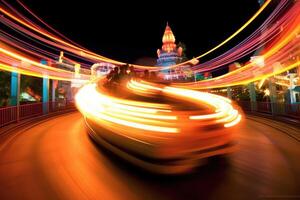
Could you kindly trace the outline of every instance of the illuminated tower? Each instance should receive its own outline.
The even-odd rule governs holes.
[[[174,65],[179,62],[181,61],[182,49],[181,47],[177,48],[177,46],[175,43],[175,37],[170,27],[167,22],[164,34],[162,39],[163,45],[162,44],[162,49],[158,49],[157,52],[158,57],[157,62],[157,66],[169,66]]]

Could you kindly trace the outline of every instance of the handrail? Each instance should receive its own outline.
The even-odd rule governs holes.
[[[237,104],[246,112],[250,112],[263,113],[270,114],[274,116],[282,116],[293,119],[297,119],[300,120],[300,103],[291,104],[283,103],[259,102],[261,101],[254,102],[246,101],[236,101]],[[253,104],[255,104],[255,107],[253,107]]]
[[[46,114],[53,113],[59,111],[68,110],[72,108],[75,108],[74,102],[68,101],[60,102],[62,101],[56,101],[54,102],[46,102],[44,103],[42,102],[25,104],[17,106],[13,106],[3,107],[0,108],[0,128],[12,123],[19,122],[19,121],[39,116],[48,115]]]

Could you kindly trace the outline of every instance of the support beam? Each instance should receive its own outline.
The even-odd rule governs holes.
[[[47,75],[45,74],[43,78],[43,89],[42,94],[43,92],[42,96],[43,108],[43,114],[47,114],[49,111],[49,79]],[[40,64],[46,65],[49,63],[45,60],[41,60]]]
[[[12,106],[16,106],[16,121],[18,122],[20,118],[20,85],[20,80],[21,76],[20,74],[16,72],[12,72],[11,75],[11,88],[10,101],[10,105]],[[14,116],[11,117],[14,118]]]
[[[232,94],[231,87],[227,87],[227,97],[230,99],[232,99]]]
[[[47,114],[49,111],[49,103],[48,105],[49,101],[49,79],[48,77],[44,77],[43,80],[43,98],[42,96],[43,102],[43,114]]]
[[[52,100],[50,101],[55,102],[56,100],[56,91],[58,84],[58,80],[52,80]]]
[[[257,104],[256,95],[255,86],[253,82],[251,83],[249,83],[248,86],[250,99],[251,105],[251,111],[253,112],[257,111]]]
[[[277,100],[277,91],[275,82],[274,78],[270,78],[269,81],[269,87],[270,95],[271,109],[272,115],[276,115],[277,111],[276,108],[277,104],[276,106]]]
[[[11,86],[10,101],[10,105],[15,106],[19,105],[20,89],[20,74],[16,72],[12,72],[11,75]]]
[[[294,84],[294,80],[296,76],[296,74],[294,73],[290,73],[289,76],[289,80],[290,78],[289,82],[289,86],[290,102],[288,103],[292,104],[296,103],[296,98],[295,94],[294,89],[296,85]]]

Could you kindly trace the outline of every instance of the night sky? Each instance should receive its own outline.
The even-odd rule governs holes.
[[[198,1],[198,5],[195,5],[195,1],[182,0],[179,4],[172,1],[138,1],[141,3],[131,2],[126,0],[118,2],[111,0],[107,1],[97,0],[86,0],[82,1],[68,0],[23,0],[24,3],[49,24],[69,38],[75,41],[83,46],[100,54],[111,58],[126,62],[133,63],[139,58],[144,57],[151,57],[156,58],[156,50],[162,46],[161,40],[167,20],[175,35],[177,44],[180,41],[186,44],[187,48],[187,56],[191,58],[198,55],[216,45],[225,39],[247,21],[259,8],[258,0],[238,0]],[[232,42],[210,56],[215,56],[223,52],[254,31],[266,16],[271,9],[270,7],[264,15],[260,16],[257,21]]]

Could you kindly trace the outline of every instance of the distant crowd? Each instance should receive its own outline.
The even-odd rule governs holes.
[[[152,80],[152,81],[157,79],[157,75],[156,72],[152,71],[153,72],[149,72],[149,70],[144,70],[143,74],[137,73],[134,68],[133,66],[123,65],[125,66],[117,67],[119,66],[116,67],[108,73],[106,77],[106,81],[105,86],[108,87],[115,87],[118,85],[126,82],[132,78],[141,78],[145,80]]]

